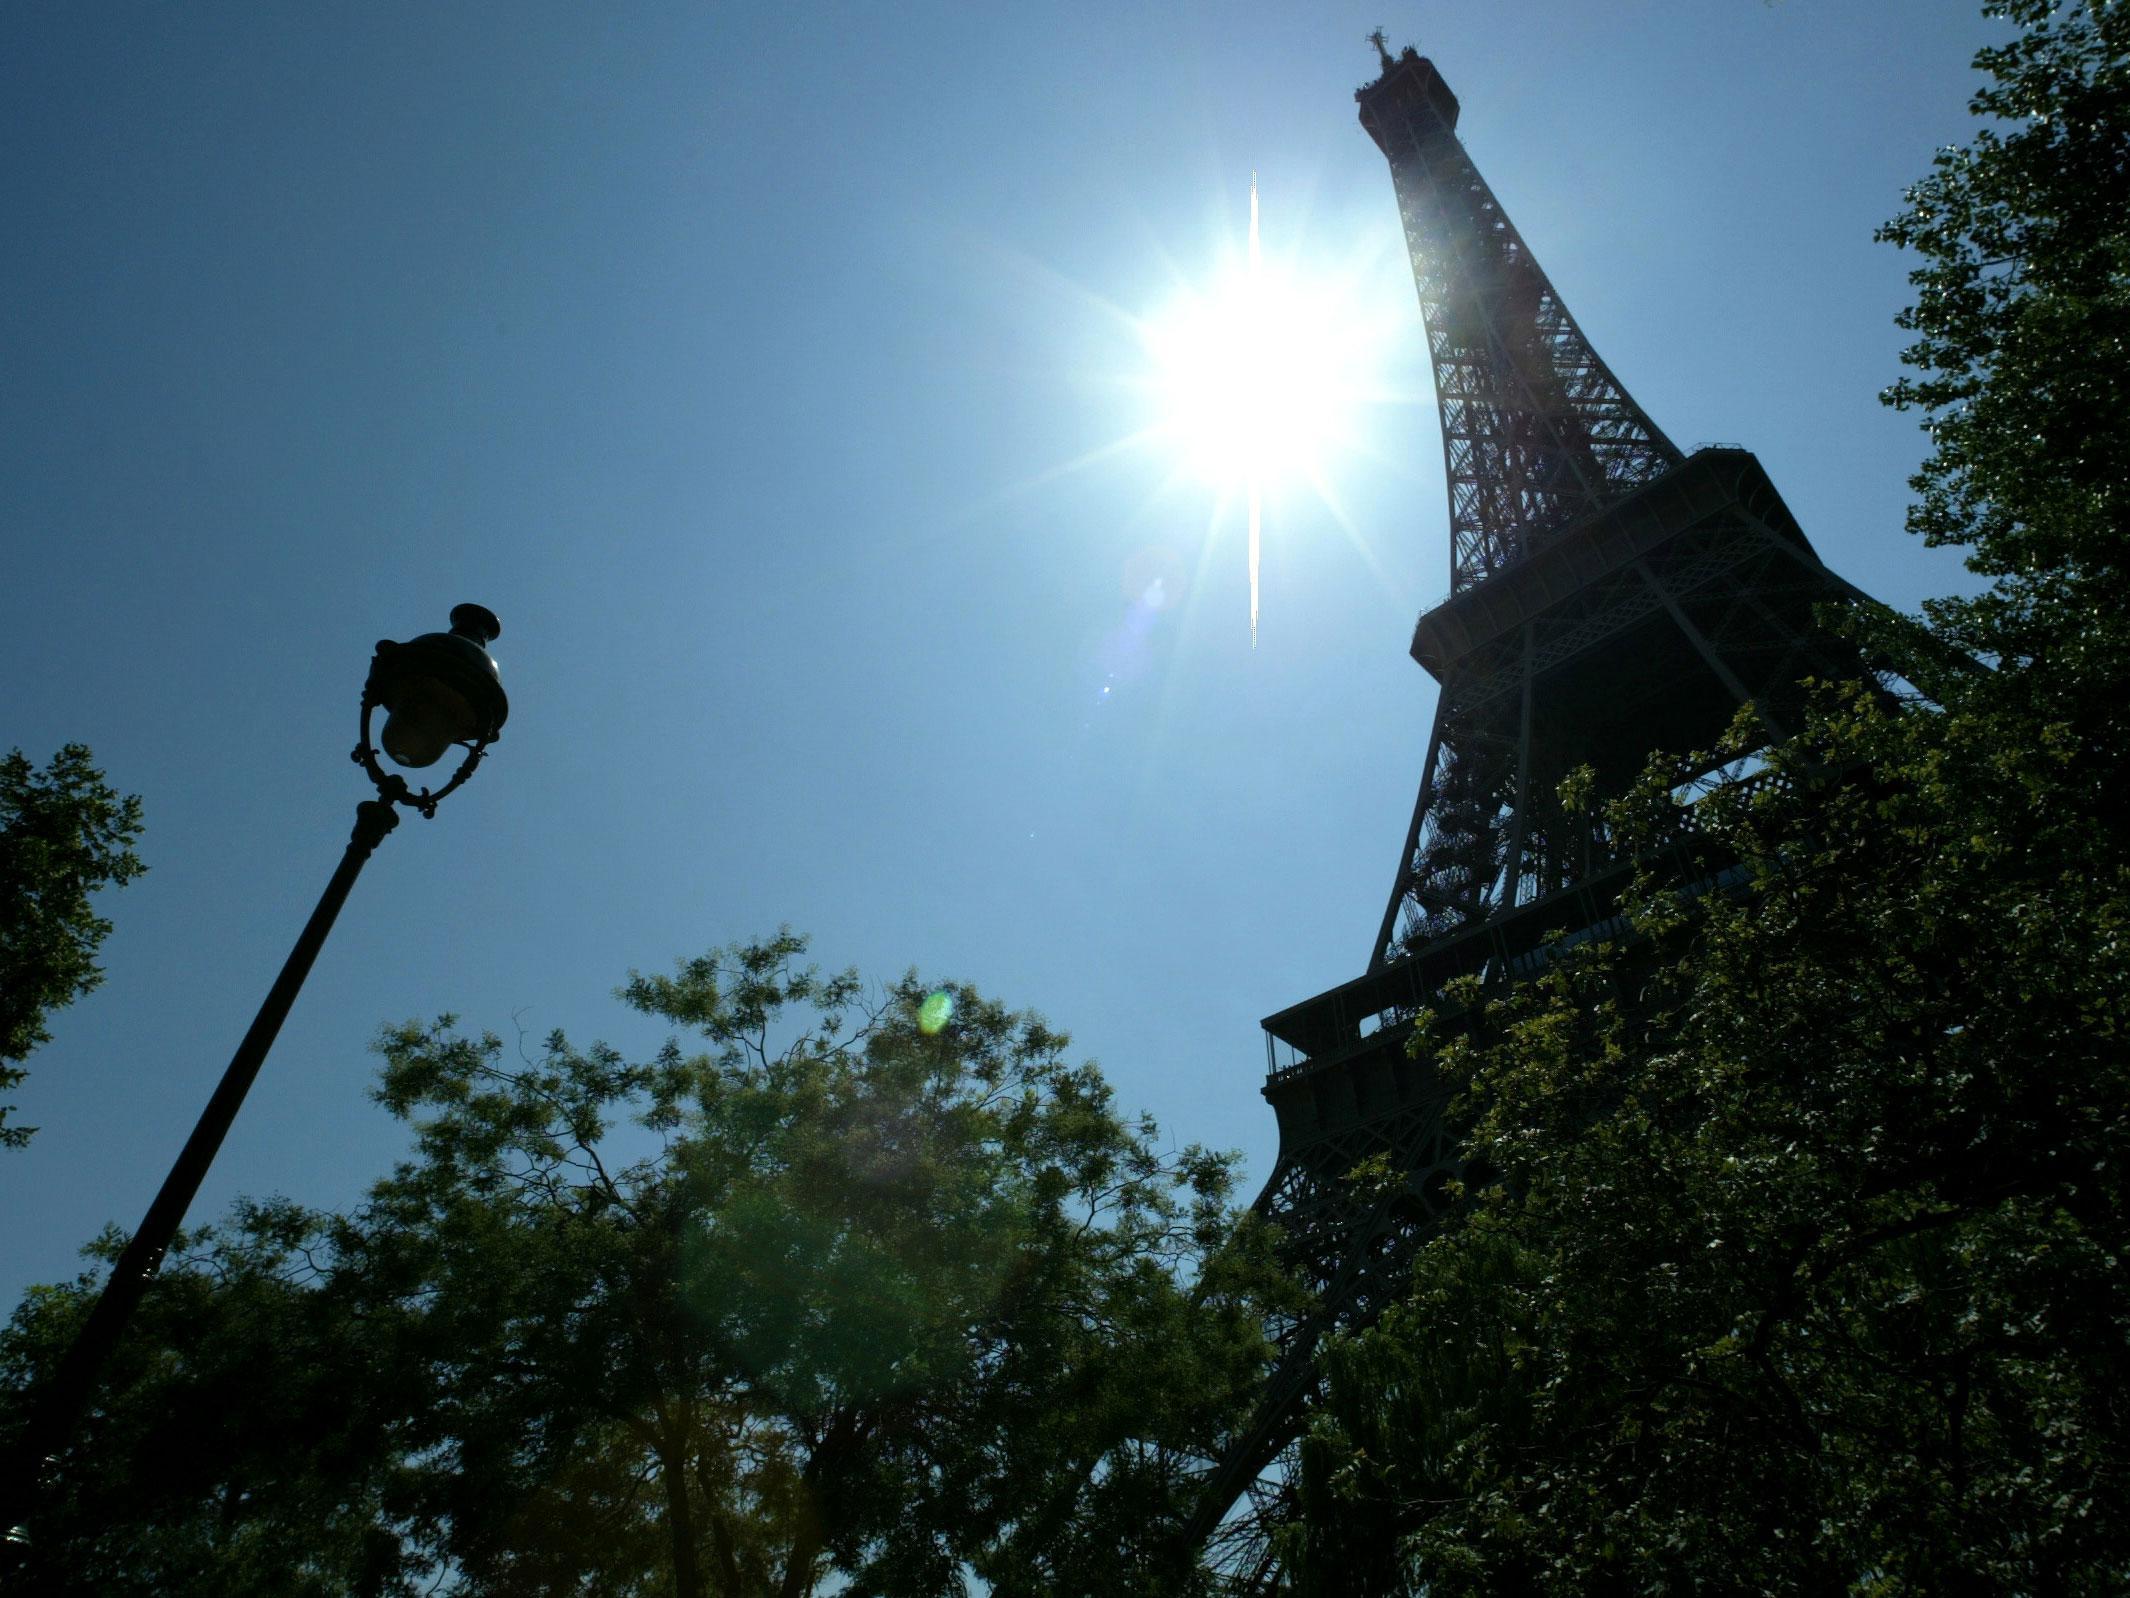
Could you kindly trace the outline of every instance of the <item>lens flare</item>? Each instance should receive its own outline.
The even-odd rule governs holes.
[[[1158,612],[1173,609],[1183,597],[1187,582],[1185,565],[1171,549],[1160,545],[1149,545],[1135,551],[1122,567],[1119,592],[1126,604]]]
[[[944,990],[935,990],[924,998],[918,1009],[918,1023],[920,1032],[927,1036],[936,1035],[944,1029],[952,1017],[954,1007],[952,996]]]

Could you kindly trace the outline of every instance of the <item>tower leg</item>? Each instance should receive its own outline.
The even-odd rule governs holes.
[[[1436,764],[1441,751],[1444,706],[1439,698],[1432,725],[1419,789],[1390,896],[1373,946],[1368,970],[1378,970],[1386,963],[1393,945],[1398,915],[1405,900],[1408,881],[1413,870],[1420,836],[1436,781]]]

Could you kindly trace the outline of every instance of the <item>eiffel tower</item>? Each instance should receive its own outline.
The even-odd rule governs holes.
[[[1461,1159],[1433,1071],[1405,1052],[1412,1013],[1457,976],[1512,982],[1545,960],[1544,939],[1566,928],[1571,942],[1621,931],[1616,902],[1634,866],[1610,848],[1601,822],[1563,808],[1555,791],[1571,770],[1590,768],[1600,795],[1622,791],[1655,751],[1709,748],[1745,704],[1771,740],[1798,723],[1802,676],[1853,677],[1866,669],[1854,646],[1823,622],[1827,607],[1866,599],[1820,561],[1753,454],[1729,445],[1681,453],[1599,358],[1454,133],[1460,106],[1432,63],[1409,47],[1393,58],[1378,31],[1381,76],[1356,92],[1360,122],[1389,161],[1438,391],[1449,504],[1451,593],[1419,617],[1410,652],[1440,687],[1419,793],[1364,975],[1266,1018],[1269,1100],[1281,1134],[1277,1163],[1254,1208],[1278,1226],[1317,1306],[1273,1330],[1281,1353],[1253,1415],[1204,1472],[1186,1536],[1236,1592],[1275,1592],[1280,1578],[1268,1535],[1287,1513],[1288,1462],[1316,1390],[1314,1351],[1331,1328],[1367,1324],[1399,1294],[1412,1253],[1442,1210]],[[1402,1179],[1362,1188],[1347,1175],[1376,1156]]]

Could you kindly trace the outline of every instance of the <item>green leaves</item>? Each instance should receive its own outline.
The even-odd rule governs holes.
[[[394,1438],[401,1410],[394,1366],[378,1357],[396,1333],[335,1272],[334,1222],[277,1201],[239,1204],[225,1223],[182,1236],[109,1367],[102,1395],[38,1504],[29,1566],[13,1574],[21,1590],[59,1595],[416,1593],[426,1589],[417,1533],[407,1512],[410,1466]],[[30,1292],[0,1338],[0,1376],[13,1391],[56,1362],[92,1303],[91,1277]],[[93,1251],[106,1262],[118,1252],[114,1235]]]
[[[47,1014],[92,991],[103,977],[93,959],[111,924],[90,910],[92,894],[107,883],[123,885],[146,869],[130,847],[141,831],[141,801],[110,789],[85,746],[70,743],[39,772],[17,749],[0,758],[0,1092],[15,1087],[26,1075],[17,1064],[48,1039]],[[5,1125],[10,1106],[0,1104],[0,1146],[22,1146],[35,1129]]]
[[[538,1042],[464,1033],[451,1018],[384,1031],[378,1101],[410,1126],[411,1154],[346,1218],[253,1206],[165,1267],[93,1431],[60,1467],[40,1568],[104,1581],[133,1561],[152,1590],[398,1592],[445,1578],[457,1591],[813,1592],[826,1583],[880,1593],[1154,1591],[1173,1578],[1171,1536],[1189,1486],[1159,1463],[1232,1427],[1266,1356],[1260,1291],[1282,1280],[1260,1230],[1233,1231],[1230,1156],[1165,1148],[1152,1122],[1123,1117],[1097,1069],[1069,1059],[1066,1036],[963,987],[905,979],[881,988],[802,965],[804,942],[787,931],[629,979],[621,998],[686,1030],[643,1062],[555,1033]],[[18,1388],[55,1358],[88,1296],[80,1284],[32,1298],[1,1346]],[[239,1363],[249,1384],[228,1435],[173,1472],[164,1415],[198,1416]],[[323,1454],[270,1415],[286,1412],[336,1442]]]
[[[2001,580],[1988,595],[1934,606],[1936,623],[1965,646],[1997,659],[2028,660],[2039,650],[2086,652],[2078,617],[2109,612],[2123,572],[2126,489],[2116,461],[2130,417],[2130,30],[2120,7],[2016,1],[1986,9],[2021,26],[2020,38],[1976,58],[1989,79],[1972,104],[1977,115],[2000,119],[1965,148],[1942,151],[1931,175],[1908,192],[1908,207],[1879,236],[1918,253],[1915,305],[1898,320],[1919,337],[1902,358],[1917,371],[1886,391],[1889,404],[1921,410],[1934,449],[1913,483],[1919,496],[1909,524],[1930,542],[1967,545],[1973,569]],[[2111,651],[2090,667],[2119,666]]]

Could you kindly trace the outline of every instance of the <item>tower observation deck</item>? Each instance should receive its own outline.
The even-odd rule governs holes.
[[[1569,772],[1589,767],[1600,796],[1622,792],[1656,751],[1710,748],[1747,704],[1771,740],[1799,724],[1803,676],[1858,677],[1867,667],[1828,614],[1866,596],[1824,566],[1753,454],[1727,445],[1681,454],[1600,359],[1456,136],[1458,102],[1433,64],[1409,48],[1393,58],[1378,34],[1382,73],[1356,93],[1360,121],[1390,165],[1439,398],[1450,538],[1450,594],[1420,616],[1409,649],[1439,687],[1417,800],[1363,974],[1266,1018],[1267,1098],[1279,1122],[1279,1157],[1255,1208],[1282,1229],[1291,1258],[1316,1292],[1316,1307],[1272,1329],[1282,1352],[1251,1419],[1206,1465],[1188,1535],[1241,1592],[1271,1591],[1279,1578],[1268,1535],[1286,1511],[1288,1451],[1316,1394],[1315,1350],[1328,1329],[1369,1322],[1401,1291],[1413,1251],[1441,1212],[1461,1158],[1434,1069],[1406,1052],[1413,1014],[1456,976],[1514,982],[1543,963],[1545,937],[1566,928],[1572,941],[1619,933],[1617,898],[1632,872],[1590,810],[1567,811],[1556,791]],[[1347,1173],[1380,1157],[1401,1180],[1358,1188]]]

